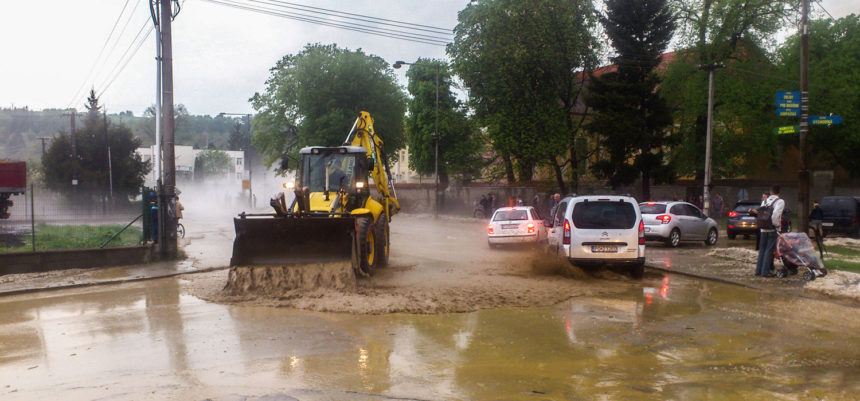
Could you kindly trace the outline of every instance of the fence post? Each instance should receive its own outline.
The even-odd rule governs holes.
[[[32,251],[35,252],[36,250],[36,240],[35,229],[34,206],[34,186],[35,185],[31,184],[30,199],[30,206],[31,228],[31,235]]]

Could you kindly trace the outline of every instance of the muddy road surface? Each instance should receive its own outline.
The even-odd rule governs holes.
[[[464,313],[376,315],[314,312],[280,307],[227,305],[207,302],[186,293],[187,279],[171,278],[129,284],[57,291],[0,298],[0,400],[129,400],[203,399],[356,400],[407,399],[431,400],[698,399],[855,399],[860,392],[860,312],[855,308],[830,302],[762,293],[735,286],[653,274],[620,292],[575,297],[554,305],[533,308],[503,307]]]
[[[804,298],[795,294],[759,290],[649,271],[643,280],[630,280],[623,272],[611,270],[588,274],[545,259],[529,249],[488,250],[483,223],[472,220],[435,220],[418,216],[398,216],[392,226],[392,265],[378,271],[374,279],[359,279],[353,288],[306,288],[272,297],[229,298],[221,290],[227,278],[227,270],[146,281],[0,297],[0,400],[380,400],[403,399],[430,400],[711,399],[739,400],[764,399],[853,400],[860,392],[860,310],[855,305]],[[231,236],[215,221],[198,240],[193,236],[185,250],[195,263],[217,264],[228,254]]]

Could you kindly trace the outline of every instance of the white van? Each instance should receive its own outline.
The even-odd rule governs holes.
[[[644,274],[645,252],[644,225],[638,203],[635,199],[629,196],[605,195],[570,196],[561,200],[554,216],[550,216],[550,228],[547,241],[550,251],[576,265],[603,265],[610,264],[629,265],[632,276],[638,278]]]

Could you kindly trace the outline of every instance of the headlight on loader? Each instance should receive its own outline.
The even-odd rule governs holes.
[[[291,190],[295,188],[295,183],[293,182],[286,182],[283,184],[283,188],[290,190]]]

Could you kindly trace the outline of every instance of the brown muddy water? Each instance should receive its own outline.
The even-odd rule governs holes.
[[[674,276],[652,275],[619,293],[582,295],[551,306],[532,308],[505,307],[465,313],[360,315],[316,312],[282,308],[215,304],[186,294],[184,279],[172,278],[130,284],[0,298],[0,400],[168,400],[236,400],[240,399],[329,400],[421,399],[426,400],[706,399],[735,400],[782,399],[857,399],[860,387],[860,313],[857,308],[824,301],[759,293],[749,289]]]

